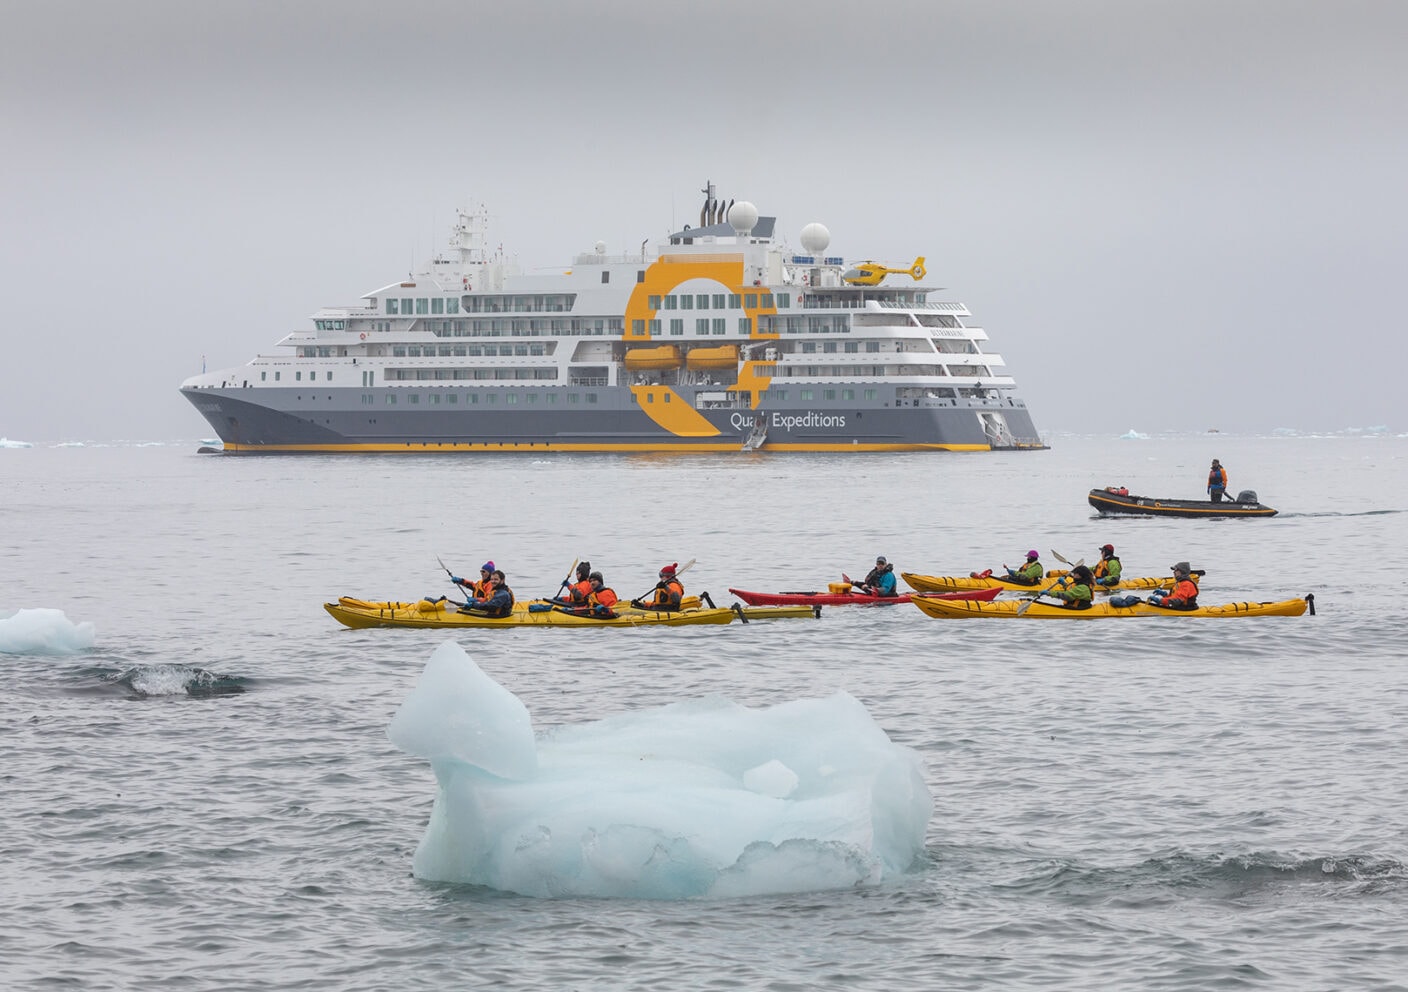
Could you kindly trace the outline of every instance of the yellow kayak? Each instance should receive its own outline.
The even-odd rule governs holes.
[[[992,601],[946,600],[915,598],[912,603],[927,615],[936,618],[979,618],[1066,619],[1087,620],[1116,617],[1219,617],[1300,616],[1308,611],[1314,616],[1313,593],[1304,597],[1272,602],[1238,602],[1200,607],[1189,611],[1162,608],[1143,602],[1124,607],[1114,606],[1107,602],[1097,603],[1084,610],[1070,608],[1050,602],[1021,600]],[[1017,612],[1029,602],[1024,612]]]
[[[818,616],[819,612],[810,607],[698,607],[674,612],[627,609],[610,619],[585,616],[554,609],[542,610],[516,609],[507,617],[493,617],[459,612],[455,604],[444,600],[434,601],[425,599],[415,602],[367,601],[351,597],[340,597],[337,602],[323,604],[326,611],[340,623],[353,628],[396,627],[425,628],[480,628],[542,626],[569,627],[611,627],[655,625],[674,626],[708,624],[723,625],[738,620],[745,621]]]
[[[972,576],[934,576],[905,572],[900,575],[914,590],[922,592],[943,592],[997,588],[1003,590],[1019,592],[1034,592],[1046,585],[1045,581],[1035,585],[1016,582],[996,575],[982,577]],[[1113,586],[1097,586],[1096,591],[1100,593],[1122,592],[1132,590],[1152,589],[1162,587],[1171,588],[1176,581],[1170,577],[1136,577],[1122,578],[1118,584]],[[1047,572],[1047,580],[1053,580],[1066,574],[1066,570],[1052,570]],[[1196,570],[1191,577],[1195,584],[1199,582],[1204,570]]]

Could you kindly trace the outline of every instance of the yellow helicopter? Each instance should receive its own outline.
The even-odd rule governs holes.
[[[857,285],[879,285],[889,274],[908,274],[916,281],[923,279],[926,274],[924,263],[925,259],[921,256],[916,259],[913,265],[907,268],[891,268],[872,261],[861,261],[845,272],[842,277],[845,282]]]

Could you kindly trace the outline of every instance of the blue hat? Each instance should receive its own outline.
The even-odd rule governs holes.
[[[493,572],[495,569],[494,561],[490,560],[481,566],[481,571]]]

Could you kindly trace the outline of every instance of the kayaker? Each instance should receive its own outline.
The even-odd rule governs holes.
[[[1071,569],[1069,575],[1061,578],[1058,582],[1059,589],[1044,590],[1042,594],[1060,599],[1065,606],[1074,609],[1089,609],[1093,602],[1093,589],[1094,576],[1090,567],[1080,564]]]
[[[659,580],[649,600],[636,599],[632,601],[632,605],[640,609],[663,611],[680,611],[685,589],[677,576],[678,563],[673,563],[662,567],[659,573]]]
[[[1010,568],[1004,563],[1003,567],[1006,571],[1008,580],[1022,585],[1036,585],[1044,576],[1044,569],[1039,560],[1039,553],[1035,550],[1029,550],[1026,554],[1025,564],[1019,569]]]
[[[494,617],[505,617],[513,613],[514,597],[511,589],[507,586],[505,573],[496,569],[491,574],[489,580],[489,593],[481,598],[473,598],[459,611]]]
[[[588,597],[588,605],[589,611],[592,615],[604,617],[615,617],[614,606],[619,601],[615,591],[605,585],[602,573],[598,571],[592,571],[589,577],[592,590]]]
[[[1221,465],[1219,459],[1213,458],[1211,464],[1208,480],[1207,491],[1212,502],[1221,502],[1226,489],[1228,479],[1226,471]]]
[[[1197,608],[1198,587],[1191,579],[1191,568],[1188,562],[1184,561],[1173,564],[1174,582],[1172,590],[1157,589],[1150,594],[1148,602],[1153,605],[1171,609],[1189,611]]]
[[[881,597],[894,597],[896,593],[896,578],[893,571],[893,565],[883,556],[878,556],[874,567],[866,576],[862,582],[852,584],[858,591],[866,595]]]
[[[590,579],[591,571],[590,562],[582,561],[576,566],[575,581],[565,580],[558,596],[551,598],[549,602],[560,605],[568,606],[576,610],[584,610],[588,604],[588,599],[592,591]]]
[[[490,560],[481,566],[479,580],[475,581],[451,575],[451,581],[465,588],[470,599],[484,599],[491,591],[490,579],[495,568],[494,562]]]
[[[1095,583],[1106,587],[1112,587],[1119,583],[1122,568],[1120,560],[1115,554],[1115,550],[1112,544],[1107,544],[1100,547],[1101,560],[1093,567],[1092,573]]]

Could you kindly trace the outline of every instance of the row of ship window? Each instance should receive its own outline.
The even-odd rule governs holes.
[[[545,405],[556,405],[561,394],[557,392],[497,392],[487,391],[483,393],[472,393],[462,394],[451,392],[442,393],[432,392],[423,397],[428,405],[458,405],[462,402],[466,405],[498,405],[501,396],[505,405],[517,405],[522,401],[532,405],[542,401]],[[423,398],[421,394],[413,392],[399,395],[393,391],[385,395],[384,405],[399,405],[402,400],[408,405],[419,405]],[[566,405],[593,404],[598,403],[598,393],[590,392],[585,394],[565,393]],[[364,405],[373,405],[377,402],[374,394],[363,394],[360,401]]]

